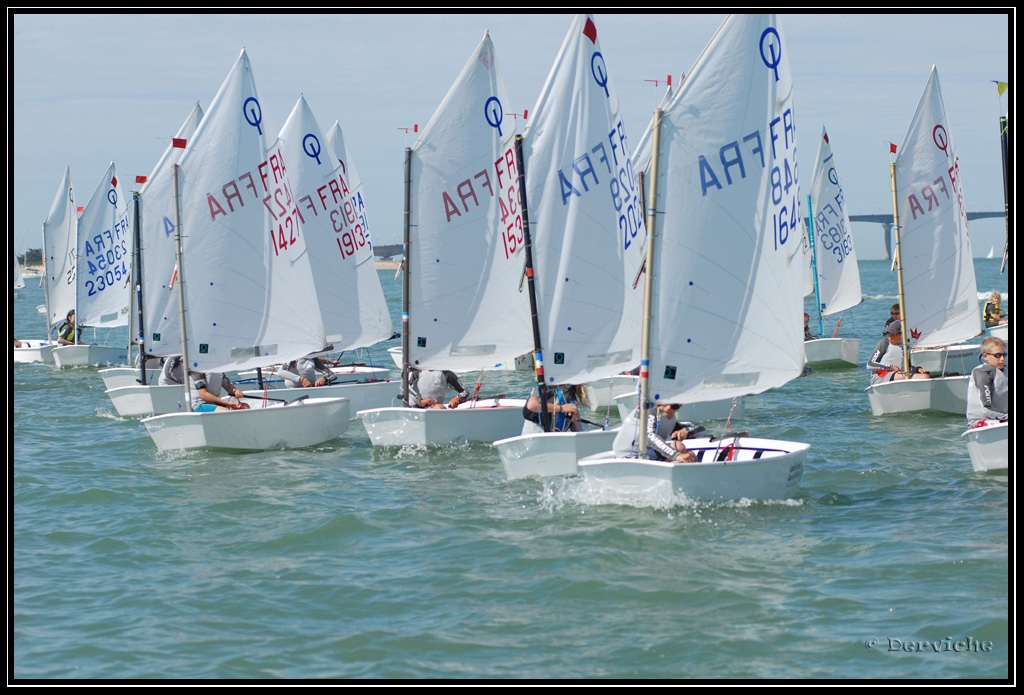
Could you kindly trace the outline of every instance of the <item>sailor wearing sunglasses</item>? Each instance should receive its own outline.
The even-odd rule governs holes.
[[[982,341],[981,364],[973,369],[969,379],[967,399],[967,418],[969,427],[1008,420],[1009,383],[1005,365],[1006,355],[1006,347],[1003,339],[989,336]]]

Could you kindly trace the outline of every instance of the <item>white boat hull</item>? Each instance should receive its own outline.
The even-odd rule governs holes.
[[[332,384],[328,386],[306,388],[302,387],[291,388],[283,387],[268,387],[267,392],[268,398],[289,401],[305,396],[313,398],[323,398],[344,397],[349,399],[351,416],[355,417],[360,411],[388,407],[401,402],[401,382],[379,381],[381,382]],[[242,390],[246,397],[256,399],[263,399],[263,390]]]
[[[979,472],[1002,470],[1008,470],[1008,423],[1003,422],[974,428],[963,433],[962,437],[966,439],[969,453],[974,471]]]
[[[638,376],[630,375],[615,375],[584,384],[588,404],[590,408],[604,408],[616,406],[616,398],[623,395],[637,393]]]
[[[107,390],[130,386],[137,386],[141,384],[141,371],[133,367],[112,367],[98,370]],[[158,384],[161,369],[155,369],[147,368],[146,373],[146,383],[152,385]]]
[[[981,344],[972,345],[968,344],[959,344],[938,348],[916,348],[911,351],[911,364],[916,367],[921,367],[931,373],[944,373],[969,374],[980,362]]]
[[[39,362],[45,364],[53,364],[52,351],[56,344],[43,340],[21,340],[22,348],[13,348],[12,358],[14,363],[28,363]]]
[[[390,368],[366,365],[344,365],[336,367],[331,367],[330,370],[335,376],[335,384],[352,383],[357,383],[365,381],[369,379],[386,380],[391,378],[392,371]]]
[[[580,460],[578,466],[581,474],[604,487],[627,493],[645,493],[669,486],[673,492],[680,492],[693,499],[718,500],[759,499],[785,499],[794,497],[798,492],[809,444],[756,438],[729,438],[715,442],[702,438],[685,441],[688,449],[698,455],[698,463],[680,463],[621,458],[609,451]],[[734,441],[736,447],[730,450],[727,446]]]
[[[470,442],[491,442],[514,436],[521,432],[523,419],[522,410],[526,400],[520,399],[488,399],[461,404],[457,409],[426,409],[399,407],[387,407],[357,412],[374,446],[440,446]]]
[[[676,420],[683,422],[701,423],[710,420],[727,419],[735,421],[742,417],[744,412],[744,397],[739,397],[734,404],[733,399],[727,399],[685,404],[676,412]],[[627,394],[617,398],[616,403],[619,415],[622,422],[635,409],[637,403],[635,394]]]
[[[54,365],[59,368],[65,368],[95,366],[117,364],[124,364],[128,361],[127,347],[121,347],[90,345],[80,344],[76,345],[59,345],[53,348],[52,355]]]
[[[823,339],[804,341],[805,353],[805,362],[815,368],[831,368],[854,367],[859,366],[859,353],[860,341],[856,339],[842,338],[823,338]]]
[[[956,414],[963,416],[966,412],[969,375],[926,379],[913,379],[887,382],[867,387],[867,391],[873,415],[878,416],[908,412],[933,411]]]
[[[513,363],[499,362],[485,369],[484,371],[533,371],[533,360],[532,353],[524,353],[514,359]],[[388,348],[388,352],[391,356],[398,369],[402,369],[402,348],[399,346]],[[479,369],[468,370],[453,369],[452,371],[458,373],[475,372]]]
[[[329,368],[336,377],[332,385],[352,383],[360,383],[375,380],[385,381],[391,378],[392,372],[391,368],[363,365],[345,365]],[[275,373],[278,367],[263,370],[263,381],[271,388],[286,388],[285,381]],[[245,382],[258,383],[258,376],[256,370],[249,370],[241,372],[237,372],[237,385]]]
[[[265,408],[249,400],[252,409],[199,413],[195,412],[163,414],[141,420],[159,451],[167,451],[209,448],[243,451],[259,451],[308,447],[332,440],[344,434],[349,426],[350,405],[347,399],[309,399],[286,404],[275,403]]]
[[[1003,340],[1008,345],[1009,343],[1008,324],[1002,324],[985,329],[988,336],[997,337]]]
[[[183,391],[181,385],[142,385],[137,383],[133,385],[110,388],[105,391],[120,416],[125,417],[136,417],[157,414],[164,414],[181,412],[185,406],[183,402]]]
[[[577,463],[579,459],[611,449],[619,428],[607,430],[591,430],[580,432],[564,432],[534,433],[498,440],[493,443],[499,453],[508,479],[512,480],[527,477],[546,477],[560,475],[574,475],[578,472]]]

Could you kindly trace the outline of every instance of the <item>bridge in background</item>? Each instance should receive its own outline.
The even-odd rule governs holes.
[[[850,222],[872,222],[881,224],[883,226],[885,241],[886,259],[891,259],[891,253],[893,218],[892,213],[886,214],[878,214],[850,215]],[[998,218],[1005,217],[1005,212],[968,212],[967,216],[968,222],[975,219]]]
[[[882,224],[885,240],[886,258],[891,260],[891,241],[893,222],[892,213],[885,214],[874,214],[850,215],[850,222],[865,222]],[[402,256],[402,245],[398,244],[373,246],[375,256],[386,259]],[[1005,212],[968,212],[967,216],[968,220],[1005,217]]]

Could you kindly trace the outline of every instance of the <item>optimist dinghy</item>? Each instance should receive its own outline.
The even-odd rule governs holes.
[[[818,339],[804,342],[806,362],[814,369],[858,366],[860,341],[852,338],[825,337],[823,319],[860,304],[863,300],[858,266],[844,194],[837,171],[827,132],[823,129],[818,148],[808,201],[810,224],[809,228],[814,286],[818,318]],[[835,327],[838,333],[842,318]]]
[[[248,57],[244,49],[211,105],[180,157],[146,185],[156,208],[168,211],[163,222],[173,228],[177,269],[173,284],[177,292],[179,348],[151,346],[152,354],[179,354],[190,372],[239,372],[273,362],[286,362],[323,349],[326,336],[295,200],[279,143],[268,146],[261,118],[262,111]],[[158,450],[213,448],[245,451],[312,446],[341,436],[349,427],[350,403],[346,398],[310,398],[288,403],[265,399],[244,410],[192,412],[192,393],[182,388],[183,412],[155,416],[142,421]],[[248,192],[251,204],[230,203],[222,198],[229,182],[257,181],[267,190]],[[291,202],[277,210],[259,203],[264,199]],[[233,190],[248,191],[242,182]],[[269,243],[265,243],[266,230],[270,230]]]
[[[540,428],[528,424],[520,412],[518,437],[500,438],[494,441],[508,478],[575,474],[578,458],[610,448],[615,430],[554,431],[558,420],[547,412],[551,389],[615,376],[639,363],[643,284],[635,282],[645,259],[639,178],[631,166],[631,151],[594,17],[583,13],[574,18],[533,110],[527,131],[517,143],[527,265],[527,288],[537,315],[532,323]],[[608,162],[585,195],[589,180],[579,173],[578,162],[594,153],[608,153]],[[566,196],[566,181],[576,193]],[[603,70],[591,69],[598,60]],[[530,230],[542,230],[534,238]]]
[[[977,305],[977,289],[962,188],[963,180],[943,101],[937,70],[933,67],[925,90],[895,162],[890,164],[894,207],[895,261],[901,317],[904,359],[901,371],[908,373],[918,354],[910,352],[910,339],[918,349],[956,344],[983,333]],[[931,410],[964,416],[967,404],[967,385],[970,368],[964,375],[890,381],[869,386],[867,390],[873,416]]]
[[[486,34],[411,149],[406,150],[406,223],[404,233],[402,362],[404,407],[409,405],[409,369],[466,371],[484,370],[498,363],[510,363],[530,349],[529,297],[519,289],[524,266],[522,219],[519,207],[519,182],[513,143],[515,123],[504,119],[508,103],[491,39]],[[453,410],[392,407],[364,410],[357,413],[374,446],[443,445],[469,441],[492,441],[520,432],[523,401],[502,399],[470,401]],[[473,186],[472,200],[457,192]]]
[[[638,422],[646,424],[648,403],[689,403],[756,394],[798,378],[804,370],[803,324],[804,270],[802,242],[797,230],[801,200],[796,172],[796,145],[790,65],[781,27],[775,15],[729,15],[666,108],[656,110],[652,132],[650,191],[647,197],[647,291],[644,350],[641,356],[641,406]],[[699,462],[686,463],[648,458],[647,427],[639,427],[632,451],[610,451],[579,460],[578,469],[587,480],[624,493],[663,485],[697,499],[770,499],[797,495],[809,444],[747,437],[716,441],[684,440]],[[729,150],[746,161],[746,176],[727,175],[718,153],[730,143],[767,142],[763,168],[757,152],[740,149]],[[767,45],[774,60],[765,61]]]

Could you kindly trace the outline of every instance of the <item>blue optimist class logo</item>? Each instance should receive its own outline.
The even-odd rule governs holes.
[[[250,97],[245,100],[242,109],[246,122],[257,128],[260,135],[263,135],[261,126],[262,120],[262,113],[260,105],[258,101],[255,97]]]
[[[486,121],[492,127],[497,129],[499,134],[499,138],[503,136],[501,126],[503,119],[503,108],[499,99],[495,96],[490,96],[485,103],[484,112]]]
[[[782,48],[781,39],[777,31],[774,27],[767,27],[762,33],[760,40],[760,52],[762,60],[766,66],[774,72],[775,82],[779,81],[778,66],[780,64],[782,56]]]
[[[591,68],[595,81],[604,91],[607,98],[610,98],[610,93],[607,86],[608,82],[608,74],[605,62],[602,54],[598,51],[593,54],[591,61]]]
[[[302,146],[304,153],[311,158],[315,159],[318,165],[321,165],[320,155],[322,151],[321,145],[317,136],[312,133],[308,133],[303,137]]]

